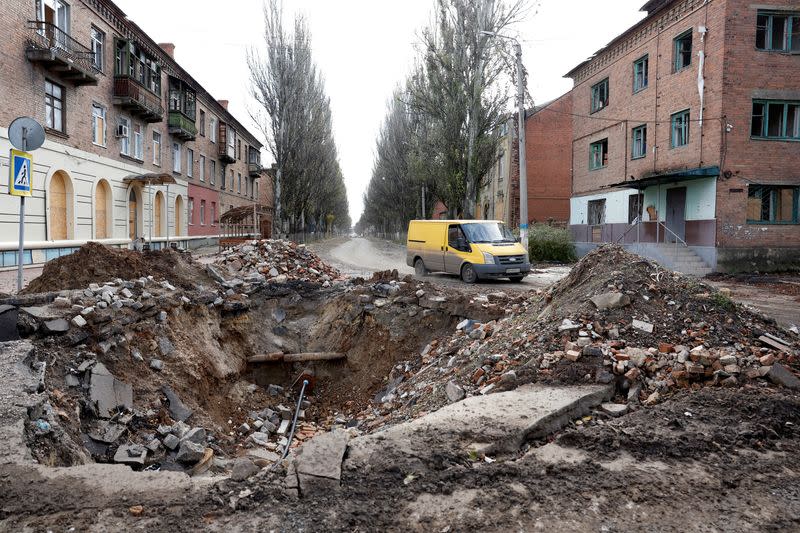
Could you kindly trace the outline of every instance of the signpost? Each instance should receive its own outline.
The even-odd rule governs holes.
[[[36,121],[29,117],[19,117],[11,123],[8,130],[9,140],[16,149],[11,149],[9,159],[9,194],[20,197],[20,214],[17,285],[17,290],[21,291],[23,284],[24,239],[25,197],[32,196],[33,184],[33,161],[32,156],[28,151],[32,151],[41,147],[45,139],[45,133],[43,127]]]

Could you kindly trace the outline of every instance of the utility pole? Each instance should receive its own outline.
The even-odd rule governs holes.
[[[520,241],[527,250],[528,244],[528,200],[527,177],[526,150],[525,111],[525,91],[524,68],[522,61],[522,50],[521,45],[515,38],[514,40],[517,62],[517,68],[519,128],[518,136],[519,146],[519,172],[520,194]]]
[[[492,32],[486,31],[480,32],[485,35],[513,41],[514,45],[517,63],[516,65],[517,73],[518,99],[518,129],[519,155],[518,159],[519,167],[520,203],[520,219],[519,223],[520,233],[520,241],[527,250],[528,244],[528,218],[526,153],[525,148],[526,143],[525,126],[525,83],[524,68],[522,60],[522,50],[521,45],[517,39]]]

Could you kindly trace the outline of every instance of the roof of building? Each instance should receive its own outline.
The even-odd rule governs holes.
[[[172,57],[164,50],[134,22],[111,0],[85,0],[88,5],[92,6],[99,15],[107,19],[110,24],[125,37],[136,39],[138,44],[142,46],[148,53],[158,59],[162,67],[168,74],[178,77],[191,86],[199,96],[202,96],[207,106],[213,108],[215,113],[222,118],[224,122],[234,125],[237,132],[247,137],[248,141],[259,149],[264,145],[226,109],[193,77]]]
[[[655,15],[676,0],[650,0],[641,7],[640,11],[648,13],[646,17],[629,28],[614,38],[605,46],[601,48],[582,62],[565,74],[564,77],[569,78],[574,78],[574,76],[581,68],[590,63],[617,43],[633,31],[650,22]]]

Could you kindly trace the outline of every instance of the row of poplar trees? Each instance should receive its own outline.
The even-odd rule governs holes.
[[[309,27],[303,15],[297,15],[291,28],[284,26],[282,8],[277,0],[268,0],[264,6],[264,48],[252,50],[248,55],[252,95],[258,104],[251,114],[267,139],[267,146],[275,161],[274,170],[271,174],[275,206],[274,225],[277,233],[348,231],[351,225],[345,186],[333,134],[330,101],[326,93],[323,77],[313,60]]]
[[[372,176],[364,198],[364,212],[356,227],[359,232],[386,233],[404,232],[410,219],[429,217],[437,200],[443,202],[452,218],[470,218],[474,216],[482,180],[497,160],[500,139],[499,126],[507,120],[514,101],[516,79],[515,60],[512,41],[486,34],[504,35],[527,14],[530,5],[524,0],[436,0],[436,9],[431,24],[420,32],[415,65],[407,79],[397,87],[387,106],[387,112],[376,143],[376,154]]]

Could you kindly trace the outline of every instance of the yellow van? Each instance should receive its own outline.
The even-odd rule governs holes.
[[[503,222],[482,220],[413,220],[409,222],[407,248],[407,264],[414,267],[417,276],[423,276],[430,272],[444,272],[458,275],[467,283],[473,283],[479,279],[505,277],[516,282],[521,281],[531,270],[526,249],[518,242]]]

